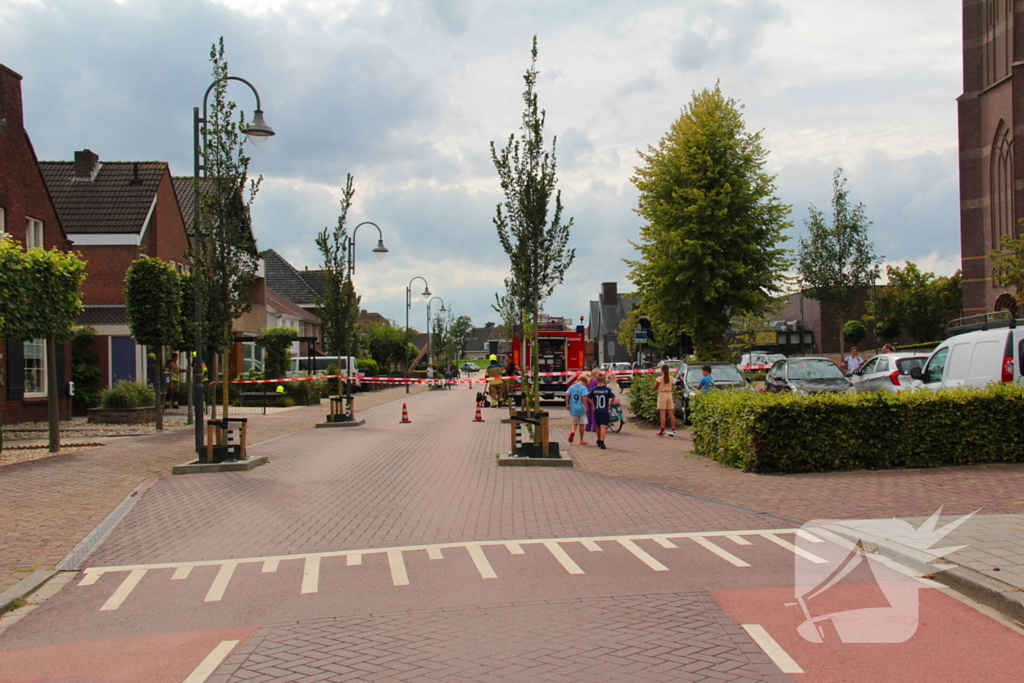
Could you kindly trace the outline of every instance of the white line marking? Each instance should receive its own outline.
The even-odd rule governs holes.
[[[672,549],[679,547],[665,537],[655,537],[652,539],[662,547]]]
[[[808,541],[815,543],[822,543],[826,541],[812,534],[806,530],[801,528],[796,531],[796,535]]]
[[[145,575],[147,571],[146,569],[133,569],[114,592],[108,600],[100,609],[102,611],[110,611],[118,609],[123,602]]]
[[[428,558],[432,560],[439,560],[443,559],[442,551],[440,547],[428,547],[427,550]]]
[[[229,561],[222,564],[204,600],[206,602],[215,602],[221,600],[231,579],[238,562],[236,561]]]
[[[90,572],[87,570],[84,575],[78,586],[87,586],[95,584],[103,574],[102,572]]]
[[[346,566],[362,566],[362,555],[357,553],[347,555],[347,559]]]
[[[525,553],[521,546],[518,542],[507,542],[503,544],[509,549],[511,555],[524,555]]]
[[[655,571],[669,571],[669,568],[662,564],[637,545],[634,541],[627,539],[618,539],[619,543],[636,557],[645,563]]]
[[[395,586],[409,585],[409,581],[403,555],[401,550],[388,550],[387,555],[391,572],[392,579]]]
[[[320,558],[316,556],[306,557],[303,575],[301,590],[301,594],[309,594],[318,592],[320,569]]]
[[[817,564],[828,564],[827,560],[821,558],[778,537],[773,533],[763,532],[761,535],[765,538],[785,549],[789,550],[798,556]]]
[[[183,683],[204,683],[209,677],[221,664],[239,642],[238,640],[223,641],[212,650],[184,681]]]
[[[466,547],[478,571],[483,579],[495,579],[497,576],[479,544],[467,544]]]
[[[261,573],[276,573],[278,569],[280,560],[275,559],[264,561],[262,568]]]
[[[191,572],[193,567],[191,566],[183,566],[177,568],[174,572],[171,578],[173,580],[182,580],[187,579]]]
[[[589,551],[594,552],[601,552],[604,550],[597,543],[591,540],[583,540],[579,542],[583,547]]]
[[[743,546],[749,546],[753,544],[746,539],[741,536],[734,534],[729,534],[725,536],[735,543],[735,544]]]
[[[544,545],[569,574],[578,575],[584,574],[584,571],[580,568],[557,542],[547,541]]]
[[[749,567],[750,565],[746,562],[733,555],[705,538],[699,537],[692,537],[692,540],[706,549],[737,567]]]
[[[742,627],[756,644],[762,649],[783,673],[790,674],[804,673],[804,671],[760,624],[743,624]]]

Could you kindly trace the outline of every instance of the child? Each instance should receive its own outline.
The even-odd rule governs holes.
[[[609,409],[615,397],[614,392],[605,386],[606,381],[603,375],[599,375],[597,378],[598,385],[589,392],[589,399],[593,403],[594,411],[594,419],[597,431],[597,444],[599,448],[604,449],[606,448],[604,441],[608,425],[610,424],[610,414]]]
[[[584,375],[580,375],[566,394],[566,398],[571,420],[571,429],[568,441],[572,443],[578,426],[580,437],[580,445],[589,445],[585,440],[585,433],[584,429],[587,416],[587,408],[590,403],[586,386],[588,378]]]
[[[666,363],[661,366],[661,374],[655,381],[655,389],[657,396],[657,406],[660,417],[660,428],[656,436],[665,436],[666,416],[670,419],[671,429],[666,433],[670,437],[674,437],[676,428],[672,381],[670,377],[669,367]]]
[[[699,389],[701,392],[705,392],[709,391],[713,388],[714,384],[712,376],[712,367],[706,364],[702,366],[702,377],[698,384]]]

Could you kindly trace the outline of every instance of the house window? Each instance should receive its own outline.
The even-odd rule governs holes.
[[[47,392],[46,374],[45,341],[41,339],[24,342],[24,383],[25,397],[29,398],[36,397],[45,397]]]
[[[29,217],[26,224],[26,232],[25,249],[31,249],[37,247],[44,248],[44,239],[43,222]]]
[[[4,236],[7,232],[6,227],[5,216],[5,212],[4,208],[0,207],[0,236]]]

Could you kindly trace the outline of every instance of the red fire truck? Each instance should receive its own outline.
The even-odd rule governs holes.
[[[538,330],[540,386],[540,396],[542,400],[554,400],[563,398],[572,380],[585,369],[585,351],[586,345],[584,333],[567,330],[564,318],[548,318],[540,324]],[[516,336],[512,344],[512,359],[525,375],[531,368],[532,354],[531,341],[527,338],[525,359],[521,357],[523,348],[520,337]],[[556,375],[545,376],[544,373],[561,373]],[[517,383],[516,390],[521,390],[521,384]]]

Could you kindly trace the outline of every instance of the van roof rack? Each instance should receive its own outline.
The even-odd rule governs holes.
[[[969,332],[1003,328],[1014,329],[1020,324],[1024,327],[1024,319],[1014,318],[1008,310],[997,311],[963,317],[952,320],[945,327],[946,336],[948,337]]]

